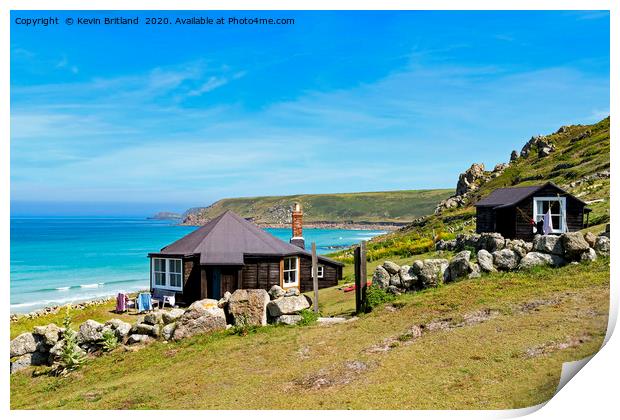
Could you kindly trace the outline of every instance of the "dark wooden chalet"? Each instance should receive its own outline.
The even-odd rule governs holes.
[[[293,217],[293,237],[288,244],[231,211],[227,211],[198,229],[164,248],[159,252],[149,254],[151,270],[151,290],[160,289],[176,292],[177,300],[187,304],[200,299],[208,298],[219,299],[226,291],[232,292],[239,288],[248,289],[260,288],[268,290],[274,285],[279,285],[285,289],[295,287],[303,292],[313,290],[311,253],[304,249],[304,241],[301,230],[301,211],[297,205]],[[318,276],[319,288],[335,286],[342,277],[342,263],[320,256],[318,256]]]
[[[490,194],[476,203],[476,233],[497,232],[507,238],[531,241],[536,233],[535,229],[540,227],[540,222],[550,208],[553,228],[552,233],[559,234],[566,232],[581,230],[584,226],[584,214],[590,211],[586,206],[585,202],[570,194],[551,182],[542,185],[521,187],[501,188],[495,190]]]

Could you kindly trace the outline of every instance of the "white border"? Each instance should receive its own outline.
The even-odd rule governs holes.
[[[617,1],[546,0],[394,0],[345,2],[341,0],[302,0],[294,2],[281,0],[246,1],[232,0],[203,1],[197,0],[134,0],[91,0],[87,2],[76,0],[4,0],[0,5],[2,16],[0,23],[0,53],[3,58],[0,98],[2,139],[0,153],[0,193],[2,198],[0,230],[2,237],[3,272],[2,276],[4,319],[8,320],[10,312],[9,297],[9,274],[6,268],[9,262],[10,168],[9,126],[10,86],[9,71],[10,47],[10,10],[132,10],[322,10],[389,9],[406,10],[581,10],[611,10],[611,59],[610,84],[611,98],[610,105],[611,113],[618,108],[618,78],[620,74],[617,48],[620,37]],[[576,379],[571,381],[551,400],[541,409],[533,414],[532,418],[614,418],[618,412],[617,388],[620,363],[617,356],[620,352],[620,344],[617,337],[611,337],[617,318],[619,296],[617,284],[618,271],[616,247],[612,247],[611,286],[611,298],[610,315],[605,347],[583,369]],[[428,418],[499,418],[523,415],[538,410],[541,406],[520,410],[488,411],[409,411],[391,412],[383,414],[395,418],[408,418],[422,416]],[[107,418],[113,414],[99,411],[81,412],[15,412],[8,413],[16,418],[42,416],[53,419],[68,416],[88,416]],[[119,418],[133,418],[140,416],[167,418],[171,415],[180,415],[195,418],[204,417],[205,412],[193,411],[179,413],[155,412],[116,412],[112,415]],[[1,409],[6,414],[9,410],[9,381],[8,362],[2,368],[2,390]],[[612,182],[610,198],[611,214],[617,214],[618,185]],[[272,418],[290,418],[291,412],[264,412]],[[251,413],[230,411],[214,414],[220,416],[246,416]],[[342,416],[345,412],[323,411],[319,416],[335,418]],[[611,151],[612,174],[618,156],[616,148],[612,142]],[[293,414],[299,418],[313,418],[317,414],[305,411]],[[356,412],[355,417],[375,417],[384,413]],[[9,343],[8,328],[2,328],[2,342]],[[610,136],[615,139],[617,133],[612,123]],[[6,361],[8,358],[8,346],[3,346]]]

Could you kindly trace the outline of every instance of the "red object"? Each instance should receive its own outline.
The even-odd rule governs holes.
[[[357,286],[353,285],[349,287],[343,289],[344,292],[350,292],[355,290]],[[371,285],[371,283],[369,280],[366,285],[367,285],[367,287]]]

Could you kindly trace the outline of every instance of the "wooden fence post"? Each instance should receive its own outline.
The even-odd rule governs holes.
[[[319,297],[318,286],[318,260],[316,250],[316,243],[312,241],[312,273],[313,283],[314,297],[313,306],[314,312],[318,314],[319,310],[318,301]]]
[[[367,310],[367,275],[366,252],[366,241],[362,241],[359,246],[355,247],[354,254],[355,280],[356,313],[365,313]]]

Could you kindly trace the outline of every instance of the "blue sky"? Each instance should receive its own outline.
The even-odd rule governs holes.
[[[160,16],[247,16],[294,17],[295,26],[69,26],[27,28],[13,23],[16,17],[45,17],[49,12],[13,12],[11,33],[11,197],[13,214],[146,214],[159,210],[183,210],[225,197],[454,187],[459,173],[475,161],[490,167],[507,160],[512,149],[519,149],[532,135],[549,133],[566,124],[595,122],[609,115],[609,13],[598,12],[156,12]],[[63,21],[66,16],[110,16],[114,13],[51,12]],[[154,15],[127,11],[124,15]]]

